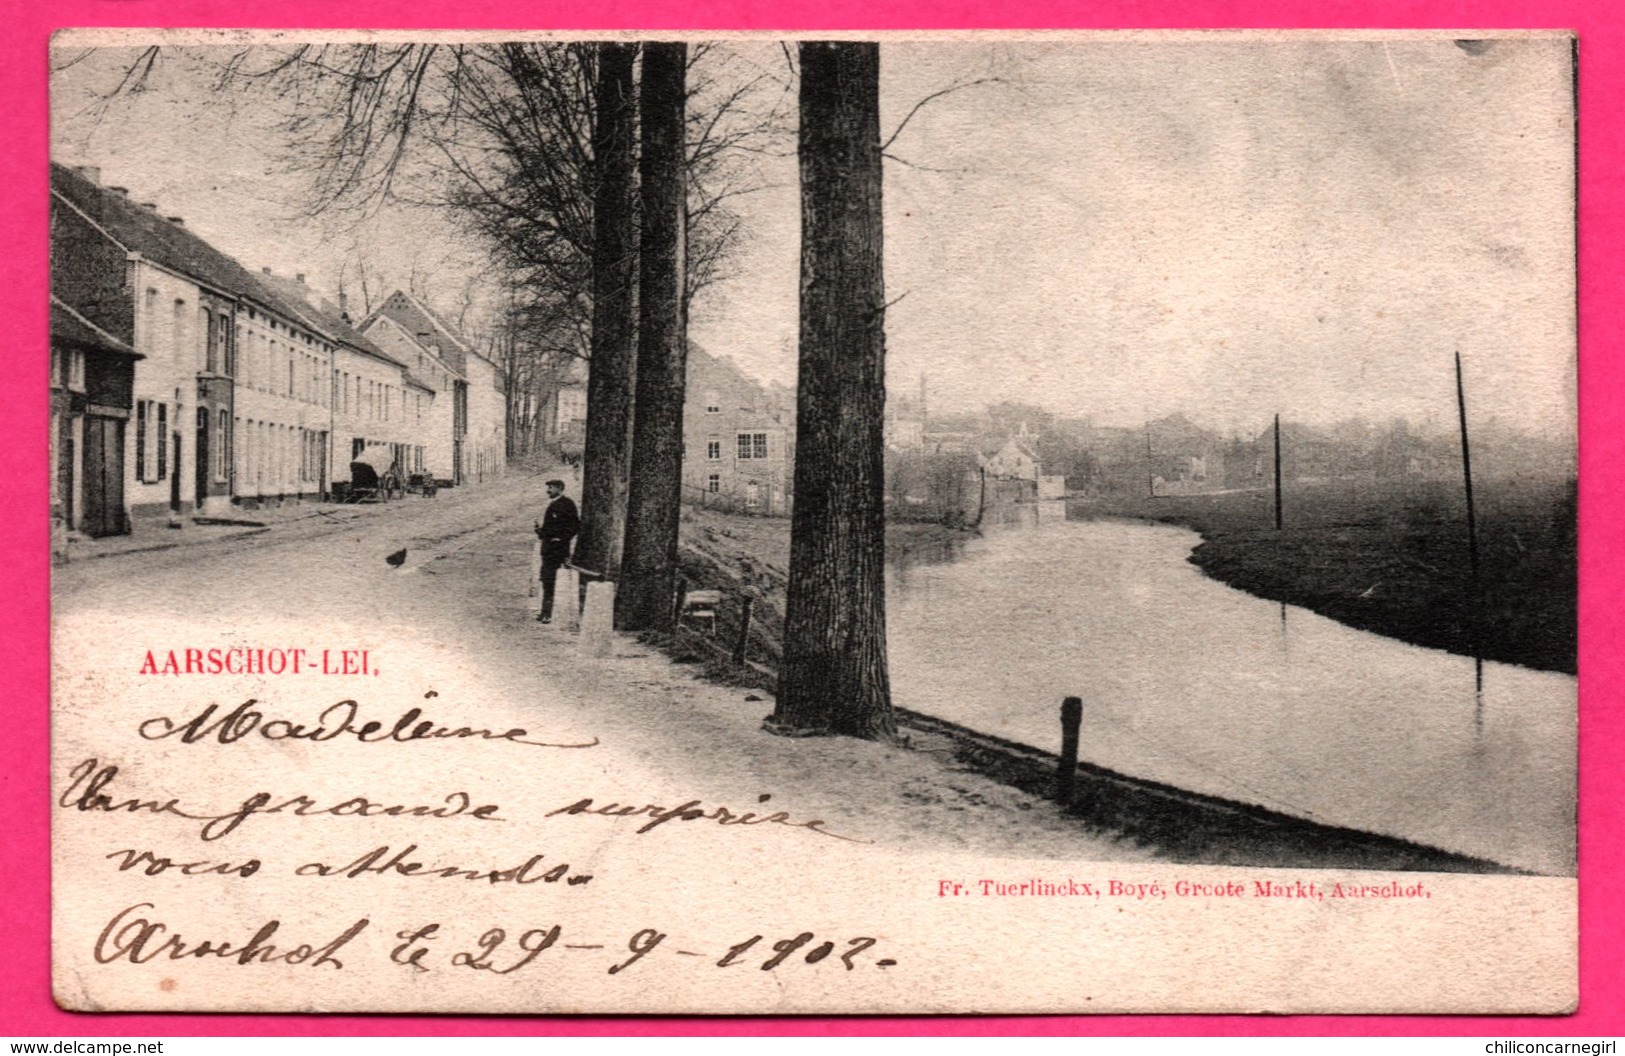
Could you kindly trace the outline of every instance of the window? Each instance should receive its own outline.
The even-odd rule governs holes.
[[[739,460],[760,459],[768,458],[767,433],[738,433],[737,438],[737,456]]]
[[[716,474],[712,474],[707,477],[707,491],[712,494],[716,494],[720,492],[720,475]]]
[[[167,474],[168,429],[167,424],[167,404],[159,402],[156,406],[157,414],[157,425],[156,448],[157,456],[156,479],[161,480],[166,478]]]
[[[157,306],[159,294],[157,289],[149,288],[145,292],[145,299],[142,317],[145,333],[144,349],[150,354],[157,344]]]
[[[148,412],[150,401],[137,401],[135,410],[136,414],[135,441],[135,471],[137,481],[144,482],[148,479],[146,470],[148,459]]]
[[[721,453],[721,443],[720,438],[712,437],[707,440],[706,451],[706,457],[708,461],[720,461],[722,456]]]
[[[760,484],[755,481],[751,481],[746,484],[745,499],[745,508],[752,509],[760,507]]]
[[[227,478],[228,467],[229,435],[230,419],[226,410],[219,410],[218,415],[218,426],[212,456],[214,478],[217,483],[224,483]]]
[[[202,346],[203,361],[202,366],[206,372],[213,373],[218,372],[219,362],[219,352],[213,314],[207,307],[199,307],[199,335]]]
[[[704,396],[706,412],[708,414],[719,414],[721,411],[720,401],[718,395],[715,391],[707,391]]]
[[[83,393],[86,388],[86,357],[84,351],[75,349],[70,351],[66,362],[67,374],[65,387],[70,391]]]

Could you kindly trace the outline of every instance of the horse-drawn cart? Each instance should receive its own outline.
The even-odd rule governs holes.
[[[348,503],[381,502],[406,494],[398,467],[392,459],[390,449],[383,447],[363,449],[350,464],[351,479],[348,487],[345,491],[343,501]]]

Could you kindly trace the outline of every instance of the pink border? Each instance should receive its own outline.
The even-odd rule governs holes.
[[[15,576],[0,642],[0,669],[12,673],[11,731],[0,771],[0,877],[0,1034],[25,1036],[438,1035],[1070,1034],[1099,1035],[1612,1035],[1625,1033],[1622,910],[1608,866],[1625,861],[1625,776],[1618,768],[1625,731],[1607,685],[1620,685],[1625,669],[1620,653],[1621,616],[1608,601],[1625,593],[1625,500],[1618,489],[1625,456],[1625,411],[1611,396],[1625,391],[1625,362],[1617,354],[1622,302],[1608,292],[1625,232],[1621,140],[1625,133],[1625,21],[1615,0],[1262,0],[1254,3],[1193,0],[1037,0],[1018,6],[975,0],[905,0],[880,7],[871,0],[709,0],[604,0],[596,5],[544,0],[464,0],[456,5],[410,0],[283,0],[263,8],[218,0],[20,0],[8,9],[9,39],[0,68],[0,99],[6,100],[0,184],[10,190],[0,202],[0,310],[12,360],[26,367],[0,376],[5,406],[25,411],[0,415],[0,479],[13,481],[14,496],[0,524],[0,548]],[[47,722],[46,405],[46,50],[50,31],[69,25],[323,27],[803,29],[1272,27],[1567,28],[1579,31],[1582,57],[1581,96],[1582,512],[1581,1007],[1568,1018],[1367,1017],[1125,1017],[805,1019],[660,1019],[75,1015],[59,1012],[50,1001]]]

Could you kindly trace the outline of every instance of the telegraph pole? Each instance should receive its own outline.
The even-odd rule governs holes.
[[[1275,530],[1280,531],[1283,527],[1281,434],[1280,427],[1280,416],[1278,412],[1274,417],[1273,433],[1274,445],[1274,462]]]
[[[1455,354],[1456,382],[1466,504],[1470,566],[1474,583],[1478,581],[1480,568],[1470,451],[1465,403],[1461,356],[1458,350]]]
[[[1146,468],[1148,488],[1148,497],[1155,497],[1154,470],[1149,422],[1144,428],[1146,459]]]

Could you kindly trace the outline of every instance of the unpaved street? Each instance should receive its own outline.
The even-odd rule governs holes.
[[[1048,804],[954,767],[939,753],[903,750],[844,739],[781,739],[759,729],[773,704],[760,693],[706,684],[654,651],[622,638],[611,659],[581,660],[571,633],[533,622],[526,607],[532,521],[546,502],[541,482],[550,472],[376,506],[304,506],[265,532],[201,540],[219,529],[187,528],[194,535],[172,549],[81,560],[56,571],[55,596],[57,635],[100,635],[97,626],[140,627],[142,642],[179,642],[166,626],[212,627],[231,640],[245,627],[297,625],[311,629],[307,650],[335,638],[334,628],[367,628],[357,640],[377,641],[381,630],[417,655],[374,655],[387,676],[428,656],[447,658],[472,680],[457,697],[441,688],[433,718],[459,722],[545,724],[554,740],[602,742],[590,754],[602,774],[649,774],[708,801],[745,803],[767,794],[886,845],[923,850],[967,850],[999,857],[1147,858],[1144,850],[1088,836]],[[133,641],[122,664],[133,674],[141,658]],[[384,559],[404,548],[408,558],[396,568]]]

